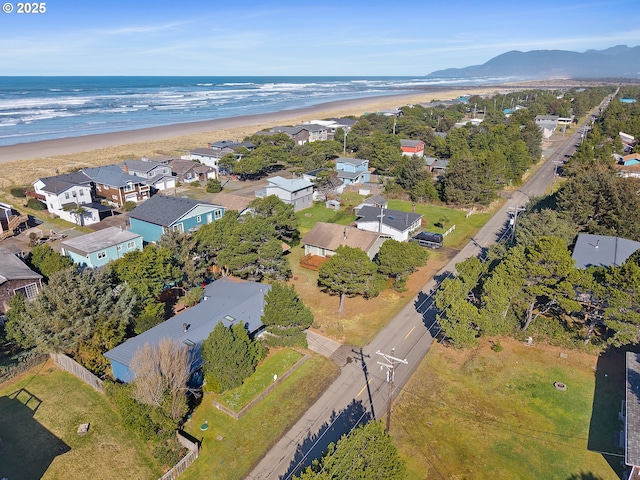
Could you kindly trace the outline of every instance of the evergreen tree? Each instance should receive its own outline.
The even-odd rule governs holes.
[[[416,243],[406,242],[400,242],[392,239],[388,239],[383,243],[376,257],[375,261],[378,265],[378,271],[383,274],[394,279],[395,288],[400,287],[406,282],[407,276],[418,268],[424,266],[428,259],[429,255],[426,249]]]
[[[381,422],[373,421],[364,425],[359,426],[348,434],[343,435],[336,444],[330,444],[327,453],[317,460],[298,477],[293,477],[299,480],[310,480],[314,479],[329,480],[403,480],[407,478],[406,465],[399,455],[390,435],[386,432]]]
[[[345,297],[357,295],[374,296],[381,290],[376,277],[376,266],[363,250],[346,246],[339,246],[336,250],[336,254],[331,259],[320,266],[318,284],[331,293],[340,295],[339,313],[343,311]]]
[[[69,257],[63,256],[56,252],[48,245],[38,245],[32,249],[27,261],[32,268],[44,276],[48,280],[54,273],[71,267],[73,263]]]
[[[223,391],[240,386],[246,378],[254,372],[256,366],[266,353],[262,345],[258,342],[250,339],[244,324],[240,322],[226,328],[222,323],[218,323],[212,332],[202,344],[201,353],[204,363],[204,372],[207,383],[214,390]]]
[[[262,317],[262,322],[265,326],[267,331],[276,337],[273,343],[286,345],[297,344],[306,347],[306,343],[305,330],[310,327],[313,321],[313,315],[309,308],[305,305],[298,296],[294,287],[278,282],[271,285],[271,288],[265,297],[264,313]]]

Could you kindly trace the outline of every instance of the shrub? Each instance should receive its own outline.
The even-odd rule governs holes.
[[[191,307],[199,303],[203,299],[205,291],[203,287],[198,286],[189,290],[182,299],[182,303],[187,307]]]
[[[131,201],[127,201],[123,203],[122,209],[127,212],[128,212],[132,210],[136,207],[137,204],[135,202]]]
[[[209,193],[219,193],[222,189],[222,185],[220,181],[216,179],[210,179],[207,181],[206,190]]]
[[[11,195],[17,198],[25,198],[26,196],[22,188],[20,187],[14,187],[10,189],[10,191]]]
[[[46,208],[45,204],[38,200],[34,198],[30,198],[27,202],[27,207],[32,208],[30,209],[41,211],[41,210],[45,210]]]
[[[491,348],[495,353],[499,352],[503,350],[503,346],[502,346],[500,341],[498,340],[494,342],[491,342]]]

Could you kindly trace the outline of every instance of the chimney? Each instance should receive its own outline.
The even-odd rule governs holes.
[[[186,333],[188,330],[188,325],[187,323],[183,323],[183,331]]]
[[[599,240],[597,240],[596,243],[595,248],[598,249],[599,247]]]

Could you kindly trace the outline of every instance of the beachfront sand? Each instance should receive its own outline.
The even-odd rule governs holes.
[[[192,149],[206,147],[208,142],[230,139],[239,141],[258,131],[280,125],[293,125],[309,120],[352,115],[359,116],[366,113],[408,105],[455,98],[462,94],[493,94],[510,90],[502,86],[492,86],[430,91],[408,95],[393,95],[328,103],[302,109],[208,121],[174,125],[114,133],[83,136],[0,147],[0,188],[15,186],[27,186],[38,178],[67,172],[87,167],[114,163],[129,158],[154,157],[160,155],[183,155]]]

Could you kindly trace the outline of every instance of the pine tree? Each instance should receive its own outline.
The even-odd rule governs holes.
[[[294,287],[279,283],[274,283],[265,298],[264,315],[263,313],[262,322],[265,326],[267,331],[276,337],[274,343],[289,345],[295,343],[306,347],[306,340],[304,332],[313,323],[313,315],[300,299],[297,294]]]

